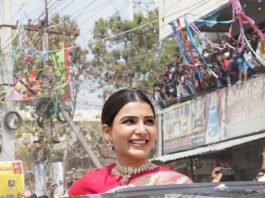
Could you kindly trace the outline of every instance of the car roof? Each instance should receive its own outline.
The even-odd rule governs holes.
[[[222,182],[220,183],[205,183],[183,184],[178,184],[162,185],[150,186],[132,187],[122,188],[112,193],[94,194],[96,195],[80,196],[83,197],[96,198],[100,197],[105,198],[112,198],[116,197],[125,198],[141,198],[161,198],[159,197],[166,198],[174,198],[172,197],[183,198],[189,197],[196,198],[233,197],[238,197],[265,198],[265,182]]]

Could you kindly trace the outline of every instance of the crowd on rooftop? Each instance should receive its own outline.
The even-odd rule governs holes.
[[[201,54],[196,55],[195,65],[188,65],[176,58],[176,59],[166,64],[159,76],[158,80],[153,84],[153,97],[157,104],[162,108],[164,108],[176,103],[188,100],[203,94],[211,92],[224,87],[229,87],[235,84],[239,85],[243,83],[247,80],[265,72],[265,41],[260,39],[254,32],[246,36],[248,42],[241,44],[237,42],[237,39],[227,34],[227,41],[222,44],[217,48],[207,47],[201,50]]]

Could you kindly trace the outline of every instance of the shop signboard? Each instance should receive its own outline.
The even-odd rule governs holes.
[[[265,75],[257,78],[249,80],[241,86],[234,86],[227,90],[226,110],[225,129],[224,139],[229,139],[237,137],[242,136],[261,131],[265,129]]]
[[[7,198],[14,198],[18,197],[18,194],[23,192],[24,190],[24,176],[22,162],[20,161],[7,161],[3,162],[0,162],[0,197]]]
[[[220,89],[215,92],[206,95],[205,98],[204,110],[205,114],[204,118],[205,122],[205,143],[208,144],[215,143],[221,140],[223,132],[223,121],[225,110],[224,112],[225,108],[224,103],[226,94],[224,89]]]
[[[185,102],[172,107],[168,109],[164,113],[163,127],[164,141],[164,153],[171,153],[177,151],[189,149],[203,145],[217,142],[221,140],[223,132],[223,128],[222,126],[223,122],[222,118],[224,113],[225,90],[221,89],[216,92],[208,94],[204,97],[199,97],[194,100]]]
[[[172,153],[177,151],[181,151],[215,143],[252,134],[258,132],[265,130],[265,76],[261,76],[247,81],[241,85],[237,85],[227,88],[219,89],[202,97],[173,106],[164,110],[163,115],[163,153],[166,154]]]
[[[181,104],[180,104],[169,109],[168,110],[164,115],[163,124],[164,122],[164,129],[163,127],[164,133],[163,132],[164,137],[164,152],[170,152],[177,148],[181,148],[183,147],[188,148],[192,146],[192,138],[191,140],[192,131],[191,102],[186,102]]]

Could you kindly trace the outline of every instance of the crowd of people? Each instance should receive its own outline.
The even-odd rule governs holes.
[[[171,61],[165,66],[160,74],[158,79],[153,86],[153,97],[157,104],[162,108],[164,108],[178,102],[185,101],[192,98],[215,90],[220,88],[232,86],[234,84],[240,84],[248,79],[265,72],[265,41],[260,39],[256,34],[252,33],[252,34],[247,35],[248,42],[244,43],[238,43],[236,39],[228,34],[227,35],[227,42],[215,48],[208,47],[200,51],[202,52],[196,55],[195,64],[188,65],[178,59]]]
[[[218,166],[214,168],[211,174],[211,182],[213,183],[229,181],[235,181],[235,177],[232,173],[232,168],[225,168]],[[255,182],[265,182],[265,168],[261,167],[263,168],[258,169],[255,174],[253,180]],[[228,175],[227,172],[230,172]]]

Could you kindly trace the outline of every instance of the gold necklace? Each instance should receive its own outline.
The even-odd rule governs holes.
[[[132,175],[137,174],[143,171],[155,169],[154,168],[157,166],[148,161],[147,160],[144,164],[136,168],[130,166],[128,167],[123,166],[118,163],[120,162],[116,162],[115,168],[114,166],[112,169],[112,175],[114,175],[116,179],[119,179],[121,176],[121,185],[124,185],[128,184],[128,180],[130,179]]]

